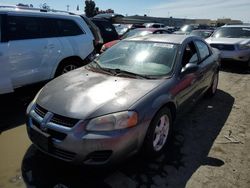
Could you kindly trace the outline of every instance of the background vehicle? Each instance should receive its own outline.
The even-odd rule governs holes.
[[[192,107],[195,102],[206,93],[211,96],[215,94],[218,82],[219,67],[217,50],[212,49],[204,40],[198,37],[181,35],[146,35],[148,36],[128,38],[122,41],[102,54],[90,64],[84,67],[63,75],[47,84],[37,95],[27,109],[28,119],[27,129],[30,138],[35,145],[42,151],[57,158],[74,163],[94,165],[108,164],[121,160],[134,154],[142,149],[146,156],[155,156],[162,153],[170,140],[173,123],[176,117]]]
[[[117,43],[121,40],[122,40],[129,37],[143,36],[151,34],[169,34],[170,32],[164,29],[154,28],[137,28],[139,29],[134,29],[129,31],[125,34],[118,40],[115,40],[104,44],[101,49],[101,52],[103,52]]]
[[[50,79],[76,68],[87,63],[93,54],[94,48],[94,38],[90,30],[84,20],[79,16],[71,14],[67,12],[51,12],[41,9],[11,6],[0,6],[0,17],[1,23],[0,32],[1,36],[0,40],[0,62],[4,64],[5,67],[8,67],[8,75],[0,75],[4,77],[8,76],[10,78],[0,78],[2,80],[10,80],[4,83],[8,85],[0,85],[0,87],[9,88],[9,91],[0,88],[0,94],[3,93],[11,92],[16,88],[26,85]]]
[[[178,34],[185,34],[183,35],[187,34],[186,35],[191,33],[193,30],[204,29],[209,29],[209,26],[205,25],[195,24],[187,24],[189,25],[184,25],[181,27],[179,31],[176,31],[173,33]]]
[[[221,51],[221,59],[224,60],[232,60],[245,63],[250,67],[250,26],[248,25],[225,25],[215,31],[211,37],[206,40],[212,47],[216,48]]]
[[[194,30],[189,34],[191,35],[198,36],[204,39],[205,39],[211,36],[213,32],[213,30],[204,30],[198,29],[200,30]]]
[[[164,24],[160,23],[144,23],[146,24],[142,24],[147,28],[163,28],[166,26]]]
[[[102,44],[100,43],[97,47],[97,51],[98,53],[102,46],[104,44],[111,41],[116,40],[120,37],[119,36],[115,28],[112,24],[112,22],[106,19],[102,18],[90,18],[91,21],[99,28],[100,32],[103,42]]]

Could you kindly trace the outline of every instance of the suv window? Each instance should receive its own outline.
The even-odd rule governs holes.
[[[74,21],[70,20],[65,20],[61,19],[59,20],[58,18],[57,22],[59,29],[60,36],[72,36],[84,34],[84,33]]]
[[[200,55],[201,61],[205,59],[210,55],[210,51],[208,47],[204,42],[200,41],[195,41],[195,43],[198,49]]]
[[[11,40],[20,40],[25,39],[40,38],[40,27],[39,23],[35,18],[18,16],[9,16],[8,19],[8,39]]]
[[[8,19],[8,40],[21,40],[26,39],[47,38],[53,37],[68,36],[72,36],[79,35],[84,33],[74,21],[70,20],[59,19],[51,18],[44,18],[20,16],[9,16]]]

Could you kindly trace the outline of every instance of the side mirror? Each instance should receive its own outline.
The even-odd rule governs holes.
[[[190,74],[196,72],[198,69],[198,65],[197,64],[189,63],[187,64],[186,65],[186,66],[182,68],[181,73],[184,74]]]

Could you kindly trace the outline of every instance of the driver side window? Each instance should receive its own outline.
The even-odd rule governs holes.
[[[182,67],[183,67],[187,66],[185,65],[189,63],[198,64],[198,54],[196,50],[195,46],[193,42],[189,42],[186,46],[184,50],[184,51],[182,59]]]

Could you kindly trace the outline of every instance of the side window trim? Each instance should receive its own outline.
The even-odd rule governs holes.
[[[200,40],[197,39],[193,41],[198,55],[199,56],[199,60],[198,64],[200,64],[204,62],[207,58],[211,56],[212,53],[211,50],[207,44]],[[196,43],[196,42],[200,42],[206,45],[209,52],[209,54],[203,58],[201,56],[200,52]]]

